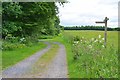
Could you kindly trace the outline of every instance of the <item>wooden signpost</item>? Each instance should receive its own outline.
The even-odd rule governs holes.
[[[107,22],[109,19],[110,18],[105,17],[104,21],[97,21],[94,23],[105,23],[105,27],[104,40],[104,45],[106,48],[107,40]]]

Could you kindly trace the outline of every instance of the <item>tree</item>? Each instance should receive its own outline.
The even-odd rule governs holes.
[[[47,35],[56,35],[60,32],[59,23],[60,23],[59,18],[57,15],[59,11],[58,12],[58,8],[55,3],[56,2],[28,2],[30,3],[24,2],[6,2],[8,3],[3,2],[2,9],[3,7],[2,14],[3,27],[2,30],[3,30],[2,35],[3,38],[9,34],[12,34],[12,36],[20,36],[18,37],[32,36],[41,34],[42,36],[42,34]],[[62,4],[65,2],[60,2],[58,3]]]
[[[3,39],[6,35],[7,37],[7,34],[12,34],[16,31],[21,30],[21,26],[19,25],[17,21],[19,17],[18,17],[21,13],[22,15],[21,6],[17,3],[3,3],[2,6],[2,10],[3,8],[2,13],[2,25],[3,23],[2,28],[2,33]]]

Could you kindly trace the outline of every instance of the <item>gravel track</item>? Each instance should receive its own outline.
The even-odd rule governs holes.
[[[22,77],[26,78],[66,78],[68,77],[67,75],[68,73],[67,68],[66,53],[64,45],[61,44],[57,42],[53,42],[53,44],[58,44],[60,48],[59,49],[56,55],[49,65],[47,67],[43,73],[42,71],[42,75],[34,75],[34,77],[30,76],[26,76],[26,77],[24,76],[27,75],[32,68],[32,66],[33,66],[36,61],[37,63],[37,60],[41,57],[39,56],[43,56],[41,55],[45,53],[51,48],[51,44],[47,42],[45,42],[48,46],[44,49],[34,54],[28,58],[22,61],[11,67],[7,69],[2,72],[2,77],[5,78],[24,78]]]
[[[51,44],[50,44],[47,42],[44,43],[47,44],[47,47],[44,49],[34,54],[28,58],[24,60],[19,62],[13,66],[7,69],[2,72],[2,77],[5,78],[22,78],[22,76],[24,76],[28,71],[29,73],[29,71],[32,67],[32,66],[40,57],[41,56],[51,48]]]
[[[67,67],[66,54],[65,48],[64,45],[61,44],[57,42],[54,42],[54,44],[58,44],[60,48],[59,49],[57,53],[57,54],[49,65],[48,67],[47,65],[47,68],[45,72],[40,76],[34,76],[37,78],[68,78],[67,73],[68,75]]]
[[[67,66],[66,53],[64,45],[61,44],[56,42],[56,45],[57,43],[60,47],[56,56],[53,60],[51,64],[47,67],[49,69],[47,70],[46,71],[41,77],[42,78],[67,78],[68,76],[67,77],[68,71],[67,70]]]

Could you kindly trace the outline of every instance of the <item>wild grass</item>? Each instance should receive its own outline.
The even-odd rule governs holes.
[[[107,48],[104,47],[104,40],[101,39],[104,39],[104,32],[100,31],[65,31],[65,33],[64,33],[66,37],[69,36],[68,43],[72,45],[71,46],[72,53],[71,55],[68,51],[67,54],[68,56],[72,56],[74,58],[68,58],[69,76],[69,77],[74,78],[101,78],[99,77],[106,78],[118,78],[118,32],[108,32],[107,41]],[[75,39],[72,39],[76,37],[77,35],[78,41],[79,42],[75,42]],[[79,59],[74,59],[75,57]],[[74,43],[71,42],[73,41]]]
[[[30,47],[18,48],[11,51],[7,50],[6,51],[2,51],[2,69],[5,69],[11,66],[24,59],[30,56],[39,50],[40,50],[46,47],[46,45],[45,44],[40,42],[41,43],[37,43],[33,45]]]
[[[53,40],[58,41],[64,44],[66,48],[67,54],[68,67],[69,77],[72,78],[118,78],[118,32],[116,31],[108,31],[107,40],[107,48],[104,47],[104,32],[102,31],[64,31],[60,36],[55,38],[55,39]],[[78,59],[75,59],[76,58]]]

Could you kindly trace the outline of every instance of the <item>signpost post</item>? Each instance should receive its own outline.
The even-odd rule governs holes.
[[[94,23],[105,23],[105,27],[104,40],[104,45],[106,48],[107,40],[107,22],[109,19],[110,18],[105,17],[104,21],[97,21]]]

